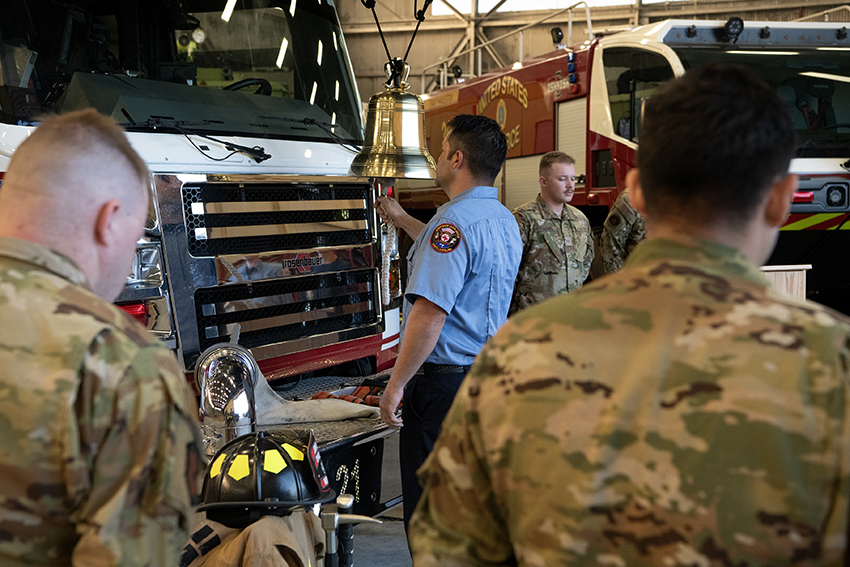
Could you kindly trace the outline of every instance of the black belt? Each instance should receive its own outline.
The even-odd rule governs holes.
[[[469,372],[471,366],[452,365],[446,364],[424,363],[417,374],[428,376],[433,375],[456,374],[465,374]]]

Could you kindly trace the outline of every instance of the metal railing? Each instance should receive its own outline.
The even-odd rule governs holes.
[[[837,20],[840,21],[846,21],[850,20],[850,5],[843,5],[814,14],[793,20],[793,21],[798,22],[802,22],[808,20],[821,17],[826,18],[822,21],[829,22],[829,15],[836,12],[843,10],[848,13],[844,20]]]
[[[590,8],[585,1],[581,0],[569,7],[552,13],[534,22],[521,27],[496,38],[474,46],[449,56],[423,68],[421,75],[421,92],[424,93],[426,88],[426,71],[440,66],[440,88],[447,86],[448,68],[449,63],[454,61],[462,56],[477,51],[478,59],[478,75],[481,75],[481,66],[482,50],[495,43],[520,33],[519,61],[522,62],[522,32],[566,13],[569,15],[568,22],[567,45],[572,45],[572,11],[576,8],[583,5],[585,9],[588,32],[588,38],[592,41],[593,35]],[[490,11],[485,18],[490,16]]]

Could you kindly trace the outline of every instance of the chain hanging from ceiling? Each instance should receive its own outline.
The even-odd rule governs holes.
[[[387,82],[388,86],[398,80],[402,73],[403,69],[403,64],[406,60],[421,23],[425,20],[425,13],[434,0],[424,0],[423,6],[421,10],[417,9],[418,1],[414,0],[414,6],[413,15],[417,23],[404,56],[400,59],[391,56],[381,28],[375,8],[376,0],[360,0],[364,7],[371,10],[389,62],[391,70],[391,75]]]

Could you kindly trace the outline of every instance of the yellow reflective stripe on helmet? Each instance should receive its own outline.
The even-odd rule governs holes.
[[[288,443],[284,443],[282,446],[290,456],[294,460],[303,461],[305,457],[304,456],[304,452],[300,449]]]
[[[210,469],[210,478],[214,478],[220,473],[225,456],[222,454],[214,461]]]
[[[248,455],[237,455],[234,459],[227,474],[238,481],[250,474],[250,463]]]
[[[266,450],[264,453],[264,463],[263,467],[265,471],[275,474],[277,474],[287,467],[287,464],[282,454],[276,450]]]

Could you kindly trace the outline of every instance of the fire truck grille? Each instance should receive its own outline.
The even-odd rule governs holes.
[[[377,270],[370,269],[279,280],[272,280],[198,289],[194,295],[201,351],[214,344],[229,341],[238,323],[240,327],[240,345],[250,348],[299,339],[315,335],[339,331],[375,323],[378,319],[377,307],[372,300],[376,286]]]
[[[370,185],[366,184],[261,184],[246,186],[239,184],[217,184],[188,184],[183,187],[184,212],[190,255],[197,257],[239,254],[253,254],[270,251],[300,249],[324,246],[338,246],[370,243],[371,238],[368,222]]]

